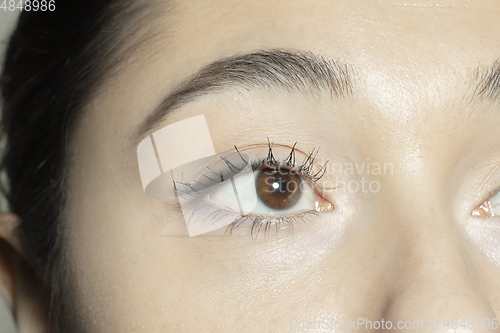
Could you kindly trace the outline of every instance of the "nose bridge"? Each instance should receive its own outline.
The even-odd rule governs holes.
[[[443,325],[470,319],[492,319],[496,317],[494,312],[487,299],[475,284],[473,276],[475,274],[467,264],[462,247],[459,226],[449,212],[449,207],[446,203],[446,198],[440,197],[440,192],[428,177],[415,184],[414,180],[406,183],[400,179],[390,192],[397,197],[398,209],[391,209],[394,213],[390,223],[397,227],[396,243],[400,253],[394,256],[394,261],[388,277],[392,290],[387,302],[383,318],[395,323],[399,321],[424,321],[423,331],[435,332],[444,331],[453,327]],[[454,327],[462,331],[475,331],[475,324],[469,327]],[[414,331],[423,332],[421,327]],[[440,326],[435,327],[437,319]]]

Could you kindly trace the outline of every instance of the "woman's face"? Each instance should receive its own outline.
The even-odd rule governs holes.
[[[66,237],[66,259],[70,266],[75,315],[87,332],[283,332],[305,329],[322,331],[336,326],[339,331],[370,331],[390,325],[411,331],[457,329],[493,331],[496,314],[500,309],[500,233],[496,193],[500,184],[500,66],[494,62],[500,57],[500,3],[496,1],[398,1],[340,1],[213,1],[174,1],[156,24],[157,35],[136,49],[123,69],[113,75],[90,103],[76,133],[71,154],[71,178]],[[183,213],[177,201],[152,199],[144,193],[137,158],[137,144],[156,130],[200,114],[204,116],[216,153],[241,150],[254,162],[267,158],[269,141],[277,160],[285,159],[296,142],[296,170],[310,151],[319,150],[311,166],[315,171],[327,162],[324,175],[317,181],[303,167],[299,177],[310,191],[301,206],[292,202],[285,211],[269,203],[277,193],[257,196],[264,208],[229,233],[225,227],[190,238]],[[237,57],[242,80],[228,74],[227,62],[213,65],[213,79],[194,86],[196,94],[167,112],[144,133],[141,126],[171,93],[192,86],[198,72],[226,57]],[[163,144],[188,153],[198,137],[188,140],[177,137]],[[257,74],[248,65],[266,51]],[[219,191],[212,209],[223,206],[224,196]],[[305,61],[305,72],[292,63],[299,58]],[[211,213],[198,216],[212,224]],[[324,78],[336,74],[329,84]]]

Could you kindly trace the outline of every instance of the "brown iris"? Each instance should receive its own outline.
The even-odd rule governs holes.
[[[256,189],[259,199],[267,206],[273,209],[280,210],[284,210],[293,206],[299,199],[301,195],[301,191],[300,186],[302,181],[301,177],[291,170],[283,169],[276,169],[266,168],[259,171],[256,177]]]

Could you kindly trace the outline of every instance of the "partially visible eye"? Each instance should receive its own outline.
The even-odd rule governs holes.
[[[282,168],[264,168],[253,172],[254,186],[246,186],[246,193],[238,193],[242,207],[248,207],[247,201],[258,199],[252,205],[251,214],[272,216],[275,215],[291,214],[306,211],[314,211],[321,212],[333,209],[333,205],[316,192],[311,185],[292,169]],[[234,195],[232,183],[228,182],[209,195],[211,201],[216,202],[221,205],[232,209],[238,211],[239,207],[234,204],[234,200],[230,200]],[[238,182],[240,177],[236,177],[233,181]]]
[[[486,200],[477,207],[472,211],[471,215],[475,217],[488,217],[499,216],[500,214],[500,191],[498,191],[492,196]]]

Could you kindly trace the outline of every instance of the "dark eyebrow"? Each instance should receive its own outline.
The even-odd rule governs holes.
[[[203,95],[223,92],[231,88],[242,88],[248,90],[259,89],[283,89],[290,92],[297,91],[314,96],[323,93],[328,93],[333,97],[341,97],[352,93],[352,80],[350,66],[338,60],[327,59],[308,52],[302,52],[278,50],[261,51],[225,58],[211,63],[181,85],[179,89],[169,94],[163,101],[139,127],[134,137],[139,140],[148,132],[159,124],[174,109]]]
[[[497,60],[493,65],[484,69],[480,69],[476,70],[475,74],[475,78],[476,86],[472,95],[471,100],[488,100],[492,102],[500,104],[500,60]]]

